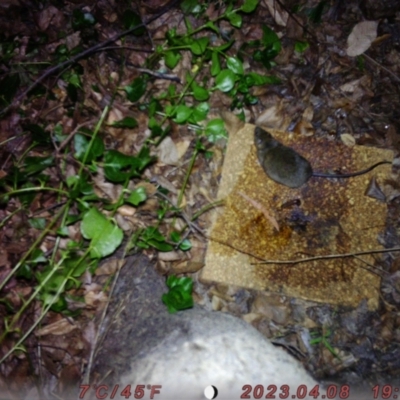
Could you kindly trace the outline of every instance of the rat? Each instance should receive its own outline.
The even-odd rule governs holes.
[[[381,161],[363,170],[354,173],[338,174],[334,174],[314,172],[309,161],[295,151],[291,148],[281,143],[277,140],[268,132],[259,127],[255,127],[255,143],[258,159],[266,174],[274,181],[289,187],[294,188],[300,187],[308,181],[311,177],[334,178],[348,178],[365,174],[382,164],[391,164],[391,161]]]

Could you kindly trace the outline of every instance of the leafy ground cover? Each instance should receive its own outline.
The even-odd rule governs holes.
[[[170,274],[166,282],[171,291],[162,298],[171,313],[192,306],[192,280],[188,276],[177,278],[174,274],[196,272],[201,266],[208,220],[207,211],[220,205],[214,201],[227,133],[218,112],[229,109],[241,116],[304,134],[332,135],[361,143],[398,146],[396,135],[398,124],[397,91],[398,23],[393,15],[382,22],[375,46],[365,53],[373,41],[364,46],[353,42],[353,55],[345,54],[346,42],[356,21],[366,14],[371,20],[384,9],[359,9],[355,3],[281,2],[246,0],[242,2],[185,0],[180,2],[98,2],[94,5],[83,2],[6,2],[1,10],[0,59],[0,123],[0,217],[0,315],[4,323],[0,330],[2,377],[15,376],[11,390],[23,385],[27,392],[33,384],[46,384],[40,380],[41,357],[46,371],[62,380],[78,374],[94,334],[93,317],[105,308],[114,276],[122,266],[107,261],[118,250],[125,256],[141,250],[153,258],[157,253],[159,273]],[[320,324],[310,343],[321,346],[323,357],[312,362],[315,373],[322,359],[330,367],[321,368],[320,376],[346,368],[330,340],[345,349],[353,338],[333,337],[332,329]],[[382,314],[391,322],[390,337],[380,337],[382,350],[398,342],[398,323],[389,306]],[[390,245],[397,244],[397,183],[393,184]],[[397,289],[386,288],[387,302],[398,303]],[[68,345],[61,345],[57,337],[64,337]],[[38,341],[46,351],[38,355]],[[397,281],[396,268],[389,275]]]

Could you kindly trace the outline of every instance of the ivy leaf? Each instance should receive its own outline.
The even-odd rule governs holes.
[[[232,11],[232,12],[227,13],[226,15],[231,25],[237,28],[241,28],[242,24],[242,17],[238,14],[237,13]]]
[[[193,111],[191,108],[185,105],[180,105],[176,107],[175,112],[175,118],[173,119],[175,123],[181,124],[185,123],[190,117]]]
[[[90,254],[91,258],[100,258],[105,257],[113,253],[118,248],[121,243],[123,238],[123,234],[122,230],[105,217],[102,213],[95,208],[91,208],[84,216],[81,225],[81,233],[85,239],[91,240],[90,249]]]
[[[225,129],[224,121],[223,120],[218,118],[210,121],[208,123],[205,130],[205,134],[206,134],[208,139],[211,143],[215,143],[218,140],[222,138],[226,138],[227,137],[227,133]]]
[[[201,9],[201,6],[197,0],[184,0],[181,4],[181,8],[184,14],[188,14],[193,13],[191,14],[196,14],[200,13]]]
[[[295,46],[295,51],[301,53],[302,53],[308,49],[309,48],[309,44],[308,42],[296,41]]]
[[[94,139],[89,149],[90,140],[84,135],[78,132],[74,137],[74,146],[75,152],[74,157],[79,160],[83,162],[84,158],[87,164],[91,162],[103,154],[104,150],[104,143],[97,135]],[[86,159],[84,157],[87,152]]]
[[[274,76],[265,76],[254,72],[250,72],[247,76],[251,78],[253,82],[253,85],[258,86],[266,84],[280,84],[281,80],[278,78]]]
[[[112,125],[113,127],[120,128],[128,128],[132,129],[138,126],[138,123],[136,119],[132,117],[126,117],[119,121],[115,121]]]
[[[132,29],[142,24],[142,23],[141,19],[139,15],[133,11],[128,9],[123,14],[123,20],[124,26],[126,30]],[[132,34],[136,36],[142,36],[145,32],[145,27],[143,26],[141,27],[136,28],[138,29],[133,30]]]
[[[246,13],[250,13],[254,11],[258,4],[258,0],[245,0],[244,4],[241,7],[241,11],[245,12]]]
[[[134,176],[139,176],[141,164],[140,160],[136,157],[132,156],[128,156],[119,152],[116,150],[110,150],[105,154],[104,167],[104,171],[106,178],[112,182],[123,182],[127,179],[129,179]]]
[[[227,61],[227,66],[230,70],[236,74],[241,75],[243,75],[244,71],[243,64],[237,57],[229,57]]]
[[[174,313],[178,311],[183,309],[192,308],[194,303],[192,298],[193,282],[191,278],[187,277],[183,277],[179,278],[175,276],[171,275],[167,279],[166,283],[169,289],[169,292],[162,295],[162,299],[163,303],[167,306],[169,312]]]
[[[224,69],[217,75],[216,80],[216,87],[223,92],[227,92],[231,90],[234,86],[236,78],[235,74],[230,70],[228,69]]]
[[[124,88],[125,92],[127,93],[127,97],[129,101],[134,102],[138,101],[143,95],[146,91],[147,85],[147,79],[146,79],[142,76],[137,78],[132,82],[132,83]]]
[[[203,103],[198,104],[193,110],[193,112],[190,119],[190,122],[192,122],[195,124],[199,122],[204,120],[207,116],[210,108],[208,103],[203,102]]]
[[[165,52],[165,63],[168,68],[173,69],[178,63],[182,57],[180,53],[175,51],[170,50]]]
[[[196,55],[200,55],[204,53],[207,47],[209,42],[209,38],[207,37],[203,37],[201,38],[196,40],[192,43],[190,47],[192,52]]]
[[[129,196],[126,201],[131,204],[135,206],[137,206],[141,203],[147,199],[147,195],[144,187],[139,187],[134,190],[133,190]]]
[[[206,89],[198,85],[196,81],[193,81],[191,87],[191,88],[193,91],[193,97],[198,101],[204,101],[208,100],[209,96],[209,91]]]
[[[221,68],[218,54],[215,50],[213,53],[212,51],[211,66],[211,74],[212,76],[216,76],[221,70]]]

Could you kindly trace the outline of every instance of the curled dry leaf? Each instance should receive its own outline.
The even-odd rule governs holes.
[[[177,164],[179,160],[179,154],[176,146],[172,139],[168,136],[161,142],[161,143],[158,148],[158,160],[164,164],[171,165],[177,165]]]
[[[107,302],[108,298],[104,292],[94,293],[96,292],[91,291],[84,295],[85,301],[85,303],[90,307],[96,308],[96,310],[102,310]]]
[[[258,116],[255,124],[262,127],[276,129],[281,130],[285,130],[291,124],[292,116],[287,114],[285,110],[285,105],[283,101],[279,101],[279,103],[272,106],[266,109]]]
[[[168,252],[159,252],[158,255],[158,259],[162,261],[174,261],[181,260],[183,257],[182,253],[181,253],[177,251],[170,251]]]
[[[372,42],[376,39],[377,35],[377,31],[378,21],[364,21],[357,24],[353,29],[349,36],[347,41],[348,47],[346,51],[347,55],[351,57],[355,57],[365,52],[370,46]]]
[[[112,259],[104,263],[99,267],[95,270],[95,275],[111,275],[113,274],[120,268],[125,264],[126,260],[116,259]]]
[[[355,146],[356,142],[354,137],[350,134],[346,133],[347,134],[343,134],[340,136],[342,143],[349,147],[351,147]]]
[[[35,332],[35,336],[39,337],[51,334],[56,335],[63,335],[68,333],[78,328],[79,327],[68,320],[68,319],[64,318],[48,325],[40,329]]]
[[[119,206],[118,210],[117,210],[120,215],[125,216],[133,216],[136,212],[136,208],[131,206],[124,205],[120,207]]]
[[[286,26],[288,19],[288,13],[280,7],[279,3],[274,0],[265,0],[265,2],[268,8],[271,15],[274,19],[277,24],[284,27]]]

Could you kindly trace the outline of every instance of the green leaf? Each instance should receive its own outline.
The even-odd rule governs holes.
[[[82,88],[82,87],[79,75],[75,73],[71,73],[68,77],[67,82],[74,86],[74,87],[78,88]]]
[[[159,231],[156,227],[151,226],[145,229],[140,238],[138,245],[143,248],[148,248],[150,245],[160,251],[164,251],[165,252],[173,250],[173,246],[166,242],[165,238]]]
[[[31,279],[33,275],[32,268],[27,264],[22,264],[20,268],[18,268],[16,276],[19,277],[29,280]]]
[[[36,264],[43,263],[47,261],[47,259],[44,254],[42,250],[38,249],[35,249],[32,253],[31,257],[29,261],[31,263]]]
[[[77,133],[74,137],[74,146],[75,152],[74,157],[82,162],[85,158],[86,163],[90,163],[97,158],[103,154],[104,150],[104,144],[101,138],[97,136],[94,139],[89,149],[90,140],[83,134]],[[87,153],[86,160],[85,157],[86,152]]]
[[[170,235],[171,239],[174,243],[178,243],[180,241],[181,237],[180,233],[176,231],[172,231]]]
[[[141,203],[147,199],[147,195],[144,187],[138,187],[130,193],[129,197],[125,200],[129,203],[135,206],[137,206]]]
[[[209,91],[206,89],[198,85],[196,81],[193,81],[191,85],[191,89],[193,90],[193,94],[194,98],[198,101],[204,101],[208,100],[209,96]]]
[[[38,157],[34,156],[36,157],[26,157],[24,160],[24,171],[23,171],[25,175],[31,175],[40,172],[53,165],[54,158],[50,156],[48,157]]]
[[[123,14],[123,20],[124,26],[126,30],[132,29],[142,24],[142,22],[140,16],[133,11],[131,10],[126,10]],[[139,27],[132,32],[133,35],[138,36],[142,36],[145,32],[145,27],[143,26]]]
[[[26,124],[28,125],[24,125],[24,129],[30,132],[31,133],[31,137],[33,141],[39,144],[47,144],[51,143],[51,135],[46,131],[40,125],[34,124]],[[56,131],[56,127],[55,126],[54,131]]]
[[[212,30],[219,35],[220,35],[220,31],[216,25],[211,21],[209,21],[205,24],[205,28],[206,27]]]
[[[181,8],[184,14],[188,14],[192,13],[193,14],[197,14],[201,12],[201,6],[197,0],[183,0],[185,1],[181,2]]]
[[[193,42],[190,47],[192,52],[196,55],[200,55],[204,53],[207,47],[209,42],[209,38],[207,37],[203,37],[194,41]]]
[[[277,84],[281,83],[281,80],[278,78],[274,76],[265,76],[254,72],[250,72],[248,75],[253,81],[253,85],[258,86],[266,84]]]
[[[308,49],[309,48],[309,44],[308,42],[296,41],[295,46],[295,51],[301,53],[302,53]]]
[[[44,218],[32,218],[28,220],[31,227],[32,227],[39,230],[43,230],[46,226],[46,219]]]
[[[236,74],[241,75],[243,75],[244,71],[243,64],[237,57],[229,57],[227,61],[227,66],[230,70]]]
[[[192,244],[189,239],[185,239],[180,243],[179,248],[179,249],[183,251],[187,251],[191,249],[192,248]]]
[[[279,38],[276,33],[267,26],[263,26],[263,35],[262,42],[266,47],[262,50],[257,50],[253,56],[256,61],[261,61],[266,68],[271,68],[273,58],[277,56],[281,50],[281,42]]]
[[[193,110],[193,112],[190,119],[192,123],[197,123],[204,120],[207,116],[210,108],[208,103],[199,103]]]
[[[95,22],[96,22],[94,17],[91,13],[85,12],[79,9],[75,9],[72,14],[72,26],[74,30],[78,30],[83,29],[95,24]]]
[[[245,12],[246,13],[250,13],[254,11],[258,4],[258,0],[245,0],[244,4],[241,7],[241,11]]]
[[[104,171],[106,178],[112,182],[123,182],[127,179],[129,179],[134,176],[140,176],[139,172],[141,168],[141,162],[137,157],[124,155],[116,150],[111,150],[106,153],[104,162]]]
[[[236,78],[235,74],[230,70],[228,69],[224,69],[217,75],[216,80],[216,87],[223,92],[227,92],[231,90],[234,86]]]
[[[124,88],[125,92],[127,93],[127,97],[129,101],[134,102],[138,101],[143,95],[146,91],[147,85],[147,78],[146,80],[143,76],[139,76],[141,77],[136,78],[132,83]]]
[[[170,50],[165,52],[165,63],[168,68],[173,69],[178,63],[182,57],[180,53],[172,50]]]
[[[113,127],[122,128],[128,128],[132,129],[138,126],[138,123],[136,119],[132,117],[126,117],[119,121],[115,121],[112,125]]]
[[[173,246],[168,243],[151,239],[146,242],[151,246],[160,251],[164,252],[168,252],[173,250]]]
[[[193,111],[191,108],[185,105],[180,105],[176,107],[175,112],[175,118],[173,119],[175,123],[181,124],[185,123],[190,117]]]
[[[178,278],[174,276],[169,276],[166,283],[169,289],[169,292],[162,295],[162,299],[163,303],[167,306],[169,312],[174,313],[178,311],[183,309],[192,308],[194,303],[192,298],[193,282],[191,278],[186,277]]]
[[[237,13],[232,11],[232,12],[227,13],[226,16],[228,19],[231,25],[237,28],[241,28],[242,24],[242,17],[238,14]]]
[[[206,127],[205,132],[209,141],[213,143],[222,138],[226,138],[227,134],[223,120],[218,118],[213,120],[209,121]]]
[[[215,50],[213,53],[212,51],[211,68],[211,75],[214,76],[215,76],[220,73],[221,69],[218,53]]]
[[[81,225],[81,233],[85,239],[91,240],[90,249],[90,254],[91,258],[101,258],[110,255],[118,248],[121,243],[123,238],[123,231],[115,225],[95,208],[91,208],[84,216]]]
[[[324,0],[320,2],[319,2],[317,6],[311,9],[308,13],[310,19],[313,23],[317,23],[316,24],[321,22],[322,13],[323,13],[325,6],[327,2]]]

